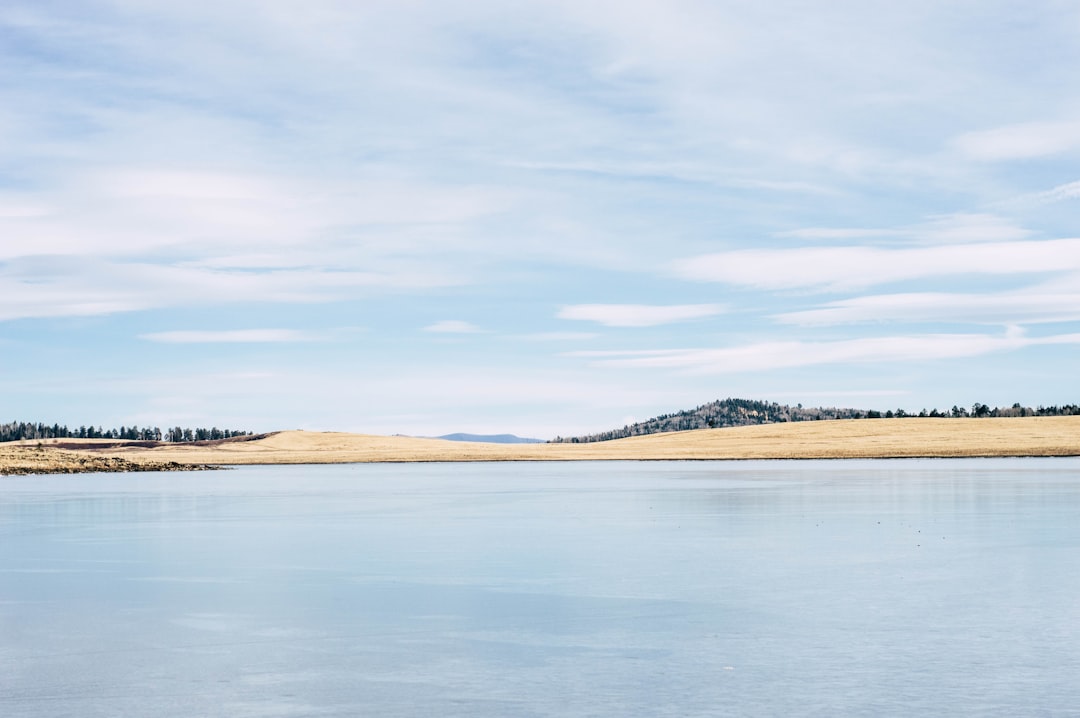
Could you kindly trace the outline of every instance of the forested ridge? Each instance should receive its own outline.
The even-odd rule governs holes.
[[[1080,405],[1070,404],[1059,406],[1029,408],[1016,403],[1009,407],[994,408],[977,402],[969,409],[955,405],[946,411],[934,409],[911,413],[901,409],[884,411],[828,407],[805,408],[800,404],[794,406],[754,400],[728,398],[704,404],[693,409],[667,414],[609,431],[577,437],[558,437],[549,443],[588,443],[667,432],[788,422],[846,419],[902,418],[913,417],[966,418],[1080,415]]]
[[[73,430],[65,425],[28,422],[12,422],[0,425],[0,442],[67,438],[129,440],[165,442],[189,442],[224,439],[252,435],[251,431],[213,428],[184,428],[177,426],[163,430],[158,427],[121,426],[120,428],[104,429],[99,426],[81,426]]]

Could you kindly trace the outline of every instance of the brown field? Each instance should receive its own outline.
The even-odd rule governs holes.
[[[385,462],[629,460],[813,459],[832,458],[1057,456],[1080,456],[1080,417],[953,419],[917,418],[806,422],[667,433],[591,444],[542,444],[504,445],[389,436],[293,431],[277,432],[255,440],[212,442],[202,446],[167,444],[153,448],[125,442],[62,440],[44,443],[44,451],[35,450],[36,442],[24,442],[23,451],[69,454],[78,458],[119,459],[139,465],[190,465],[291,464]],[[0,473],[6,473],[4,455],[0,452]]]
[[[39,449],[36,443],[19,442],[6,445],[0,443],[0,475],[53,474],[91,473],[100,472],[187,471],[209,468],[202,465],[172,462],[149,458],[133,461],[118,456],[106,456],[95,452],[66,450],[43,444]]]

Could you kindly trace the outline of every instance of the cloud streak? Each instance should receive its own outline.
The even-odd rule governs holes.
[[[966,133],[954,139],[953,146],[961,153],[973,159],[983,161],[1002,161],[1031,159],[1064,154],[1080,149],[1080,122],[1031,122]]]
[[[441,334],[475,334],[484,332],[481,328],[469,322],[461,320],[443,320],[424,327],[422,331]]]
[[[612,327],[648,327],[701,319],[725,313],[726,307],[715,304],[665,305],[613,304],[584,304],[563,306],[556,315],[559,319],[589,321]]]
[[[1080,292],[1050,292],[1037,288],[1019,292],[967,294],[932,292],[878,295],[851,298],[828,303],[818,308],[777,314],[773,317],[781,323],[805,326],[817,326],[880,322],[944,322],[1013,325],[1080,321]]]
[[[241,330],[179,330],[142,334],[139,338],[153,342],[175,344],[262,343],[288,343],[318,341],[319,337],[308,332],[285,329],[245,329]]]
[[[900,228],[891,229],[881,228],[846,228],[812,227],[781,232],[776,236],[810,240],[836,240],[852,242],[871,240],[889,239],[893,240],[908,239],[924,244],[957,244],[983,242],[1005,242],[1025,239],[1031,235],[1031,231],[1006,218],[986,213],[954,213],[931,217],[928,221]]]
[[[461,282],[457,278],[417,272],[337,271],[328,269],[220,270],[194,266],[139,262],[128,263],[89,258],[55,257],[34,257],[0,263],[0,295],[10,298],[0,304],[0,321],[29,318],[73,316],[93,316],[174,307],[194,307],[246,303],[273,304],[311,304],[346,300],[376,293],[397,293],[405,290],[452,286]]]
[[[995,242],[912,248],[894,248],[863,246],[844,246],[732,251],[699,256],[674,262],[672,268],[676,276],[690,280],[722,283],[768,290],[790,290],[841,291],[899,282],[968,275],[1010,276],[1080,270],[1080,239],[1070,238],[1044,241],[1012,242]]]
[[[590,359],[597,367],[629,369],[663,369],[698,374],[721,374],[765,371],[822,365],[885,364],[967,358],[1043,345],[1080,344],[1080,334],[1068,334],[1039,338],[1029,338],[1019,335],[997,336],[974,334],[938,334],[863,338],[826,342],[787,341],[754,343],[736,347],[707,349],[575,352],[566,355]]]
[[[974,385],[994,369],[1012,370],[1008,391],[1030,379],[1034,401],[1059,401],[1073,369],[1050,344],[1026,344],[1013,361],[992,324],[1036,325],[1064,336],[1075,329],[1080,249],[1072,203],[1080,195],[1074,161],[1079,150],[1076,8],[1047,0],[1029,2],[1022,33],[1002,6],[967,14],[941,3],[898,4],[714,3],[697,0],[468,2],[312,0],[301,14],[286,0],[74,3],[6,0],[0,6],[0,186],[0,323],[10,353],[8,410],[81,422],[54,359],[78,351],[83,407],[153,413],[159,393],[191,402],[191,389],[163,378],[205,374],[248,341],[275,376],[262,382],[222,382],[200,397],[200,412],[231,411],[230,425],[270,428],[267,417],[399,431],[438,403],[440,420],[493,426],[515,413],[525,433],[538,401],[576,421],[604,428],[609,407],[643,416],[702,400],[699,372],[747,372],[724,385],[752,393],[835,384],[837,371],[809,369],[777,382],[768,366],[842,367],[845,387],[902,389],[916,403],[941,395],[946,375]],[[590,361],[640,361],[643,373],[598,393],[612,367],[558,354],[565,349],[609,349],[631,336],[643,352],[589,356]],[[942,362],[926,372],[900,372],[883,385],[876,369],[911,345]],[[121,365],[146,391],[124,398],[107,391],[109,377]],[[828,326],[828,342],[776,342],[778,324],[785,340],[816,338],[802,327]],[[339,340],[339,327],[363,324],[365,342]],[[692,350],[706,332],[731,346]],[[295,389],[312,374],[326,390]],[[419,382],[424,390],[405,406],[400,397]],[[370,384],[393,374],[396,383],[384,391]],[[464,401],[491,384],[489,401]]]

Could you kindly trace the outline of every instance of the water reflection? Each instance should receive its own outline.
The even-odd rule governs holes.
[[[1080,537],[1080,461],[1052,460],[961,461],[525,464],[249,468],[217,474],[3,478],[0,484],[0,714],[5,715],[406,715],[851,714],[970,713],[1006,715],[1065,712],[1080,703],[1080,691],[1070,678],[1080,661],[1080,578],[1070,569]]]

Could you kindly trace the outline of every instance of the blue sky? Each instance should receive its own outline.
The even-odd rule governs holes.
[[[1080,317],[1080,6],[1067,2],[715,2],[622,0],[515,2],[196,0],[188,2],[6,0],[0,7],[0,406],[9,419],[113,425],[210,425],[257,430],[296,428],[432,435],[453,431],[508,432],[545,438],[601,430],[728,396],[880,409],[1077,402]]]

